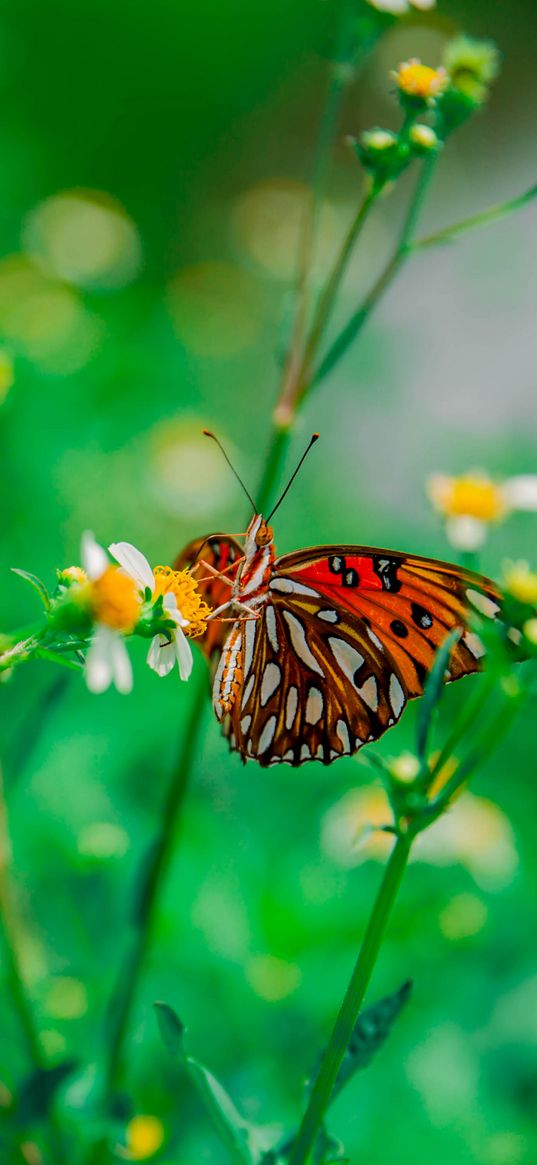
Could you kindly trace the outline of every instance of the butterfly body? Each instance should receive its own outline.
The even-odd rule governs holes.
[[[212,573],[201,585],[214,610],[205,645],[206,654],[219,658],[213,685],[213,706],[233,749],[265,766],[280,762],[298,765],[314,759],[327,764],[377,738],[399,719],[408,699],[421,695],[437,649],[452,629],[460,628],[460,638],[452,650],[446,679],[454,679],[479,669],[483,646],[468,625],[469,603],[491,618],[498,613],[500,595],[490,581],[450,564],[388,550],[358,546],[320,546],[276,557],[271,529],[257,513],[248,527],[244,549],[231,538],[217,535],[187,548],[177,564],[194,564],[201,546],[203,563]],[[237,616],[231,626],[215,622],[221,616]]]

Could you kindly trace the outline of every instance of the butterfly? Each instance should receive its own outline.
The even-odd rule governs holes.
[[[454,628],[461,630],[448,659],[446,682],[479,670],[484,648],[477,634],[469,626],[469,610],[476,609],[483,616],[493,618],[499,613],[501,597],[493,582],[458,566],[425,557],[358,545],[331,545],[302,549],[277,557],[272,529],[260,513],[253,514],[242,545],[229,535],[217,534],[190,543],[175,562],[175,568],[200,572],[200,591],[214,612],[201,646],[209,659],[214,659],[213,707],[233,750],[266,766],[282,762],[296,766],[316,759],[326,765],[376,739],[398,721],[408,700],[421,696],[437,650]]]

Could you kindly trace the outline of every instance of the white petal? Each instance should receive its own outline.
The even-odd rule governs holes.
[[[89,690],[95,693],[100,693],[106,690],[112,682],[113,676],[113,664],[112,659],[114,641],[117,637],[117,633],[104,626],[98,626],[95,633],[86,657],[86,667],[85,671],[86,681]]]
[[[115,635],[112,647],[111,655],[112,671],[112,676],[116,689],[123,694],[128,694],[132,689],[133,684],[132,667],[126,646],[124,641],[119,635]]]
[[[385,11],[394,14],[400,14],[406,12],[408,9],[408,5],[407,0],[367,0],[371,5],[379,11]]]
[[[502,487],[502,492],[506,503],[509,508],[517,510],[533,511],[537,511],[537,475],[528,474],[515,476],[505,481]]]
[[[176,658],[176,654],[174,641],[167,641],[163,635],[158,635],[153,638],[148,652],[147,661],[148,666],[160,676],[165,676],[173,669]]]
[[[109,563],[105,550],[97,543],[92,532],[86,531],[82,534],[81,547],[81,555],[83,568],[90,579],[94,580],[100,577],[108,567]]]
[[[188,641],[182,630],[178,627],[174,634],[174,641],[180,676],[181,680],[187,681],[192,671],[193,663],[192,651]]]
[[[155,588],[154,574],[145,556],[134,546],[127,542],[111,543],[108,548],[110,553],[123,568],[128,575],[135,581],[143,592],[148,587],[152,594]]]
[[[463,551],[472,552],[482,548],[486,539],[487,528],[486,524],[470,516],[459,516],[449,519],[446,523],[446,536],[452,546]]]
[[[163,597],[163,606],[170,618],[171,618],[181,627],[187,627],[189,621],[183,617],[177,605],[176,598],[173,593],[168,592]]]

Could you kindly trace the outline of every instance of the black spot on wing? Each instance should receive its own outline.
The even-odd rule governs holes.
[[[391,630],[396,637],[402,639],[406,638],[408,635],[408,629],[404,623],[399,620],[395,619],[391,621],[390,626]]]
[[[425,608],[414,601],[411,605],[411,613],[412,619],[416,626],[424,630],[431,628],[433,622],[433,618],[430,612]]]
[[[402,585],[397,576],[399,563],[395,560],[377,555],[373,557],[373,567],[374,571],[380,579],[384,590],[394,594],[399,592]]]

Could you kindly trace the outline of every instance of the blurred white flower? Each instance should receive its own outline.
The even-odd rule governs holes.
[[[500,482],[493,481],[487,473],[478,470],[456,477],[439,474],[431,475],[426,484],[426,490],[432,505],[445,520],[446,536],[451,545],[460,550],[470,552],[479,550],[485,542],[489,526],[502,520],[513,510],[537,511],[537,475],[518,475]]]
[[[145,556],[129,542],[110,543],[109,551],[126,573],[137,585],[142,598],[148,588],[153,597],[163,595],[163,607],[167,617],[174,622],[175,626],[168,634],[158,634],[152,639],[147,658],[148,666],[160,676],[168,675],[177,661],[180,678],[186,681],[191,674],[193,663],[192,651],[182,628],[188,628],[191,620],[185,617],[178,605],[178,598],[184,598],[188,602],[189,594],[185,594],[185,578],[190,584],[194,583],[185,572],[177,572],[158,567],[153,571]],[[186,589],[192,592],[192,585]]]
[[[435,7],[436,0],[366,0],[370,5],[379,11],[389,13],[393,15],[402,15],[411,10],[412,8],[424,11],[429,10]]]
[[[132,670],[123,635],[133,629],[141,609],[141,603],[131,579],[127,578],[117,567],[110,564],[105,551],[96,541],[92,533],[86,531],[82,537],[81,554],[83,567],[88,580],[88,596],[90,608],[95,625],[95,631],[86,658],[86,682],[91,692],[101,693],[113,684],[119,692],[126,694],[132,690]]]

